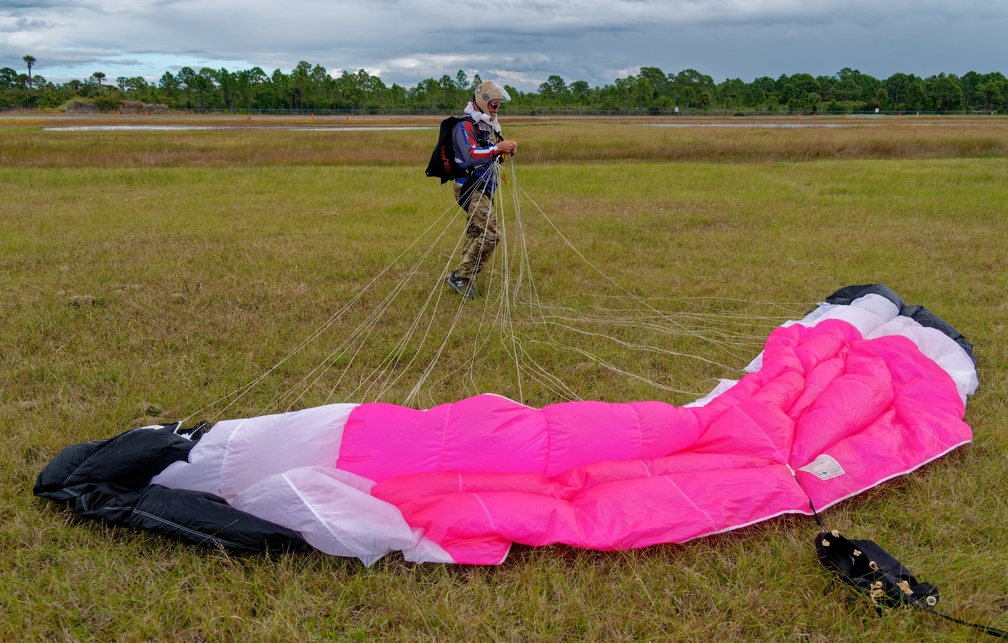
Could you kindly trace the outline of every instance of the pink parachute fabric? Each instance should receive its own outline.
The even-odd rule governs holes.
[[[357,557],[367,564],[394,550],[414,561],[496,565],[504,560],[512,542],[536,546],[558,543],[601,550],[618,550],[682,541],[737,528],[787,513],[811,514],[810,499],[818,511],[893,477],[905,474],[971,440],[971,431],[963,421],[966,397],[977,388],[975,364],[966,350],[943,331],[918,324],[887,297],[870,293],[844,305],[823,304],[804,319],[775,329],[741,381],[724,381],[708,397],[681,408],[656,401],[615,404],[593,401],[563,403],[535,409],[498,396],[481,395],[423,411],[381,403],[329,405],[285,414],[220,422],[193,447],[187,460],[170,465],[151,483],[218,494],[239,509],[301,533],[311,546],[331,554]]]

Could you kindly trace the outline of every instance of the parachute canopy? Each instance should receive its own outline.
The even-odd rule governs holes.
[[[601,550],[620,550],[685,540],[734,529],[787,513],[811,514],[810,502],[820,510],[896,476],[903,475],[971,440],[970,428],[963,422],[966,398],[978,386],[971,345],[953,327],[921,306],[908,306],[885,285],[842,288],[804,318],[775,329],[740,381],[724,381],[705,398],[680,408],[658,401],[615,403],[582,401],[532,408],[499,396],[484,394],[422,411],[383,403],[329,405],[281,414],[218,422],[210,431],[187,435],[176,424],[135,429],[110,440],[68,447],[40,474],[35,494],[70,503],[78,513],[165,533],[188,541],[246,549],[315,548],[334,555],[356,557],[368,564],[395,550],[411,561],[480,564],[500,564],[513,542],[536,546],[558,543]]]

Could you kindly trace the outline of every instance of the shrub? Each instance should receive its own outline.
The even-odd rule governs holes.
[[[109,92],[105,92],[93,99],[93,104],[101,111],[114,111],[118,110],[123,101],[121,96],[117,93]]]

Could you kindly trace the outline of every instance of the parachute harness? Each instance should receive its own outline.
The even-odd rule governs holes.
[[[821,531],[815,538],[815,549],[822,565],[840,574],[842,580],[865,593],[869,598],[877,613],[881,618],[883,606],[891,607],[901,605],[920,608],[926,612],[999,638],[1008,638],[1008,631],[963,620],[940,613],[934,609],[939,599],[938,588],[928,583],[919,581],[903,564],[872,540],[849,540],[836,530],[828,531],[809,496],[809,506]],[[794,470],[787,465],[800,488],[800,483]]]

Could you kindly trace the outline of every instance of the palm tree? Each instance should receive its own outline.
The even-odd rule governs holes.
[[[26,63],[28,70],[29,85],[33,87],[32,74],[32,69],[36,62],[36,60],[33,56],[29,55],[23,56],[23,61]]]
[[[99,85],[99,87],[101,87],[102,81],[106,76],[106,74],[100,71],[95,71],[92,75],[97,81]]]

